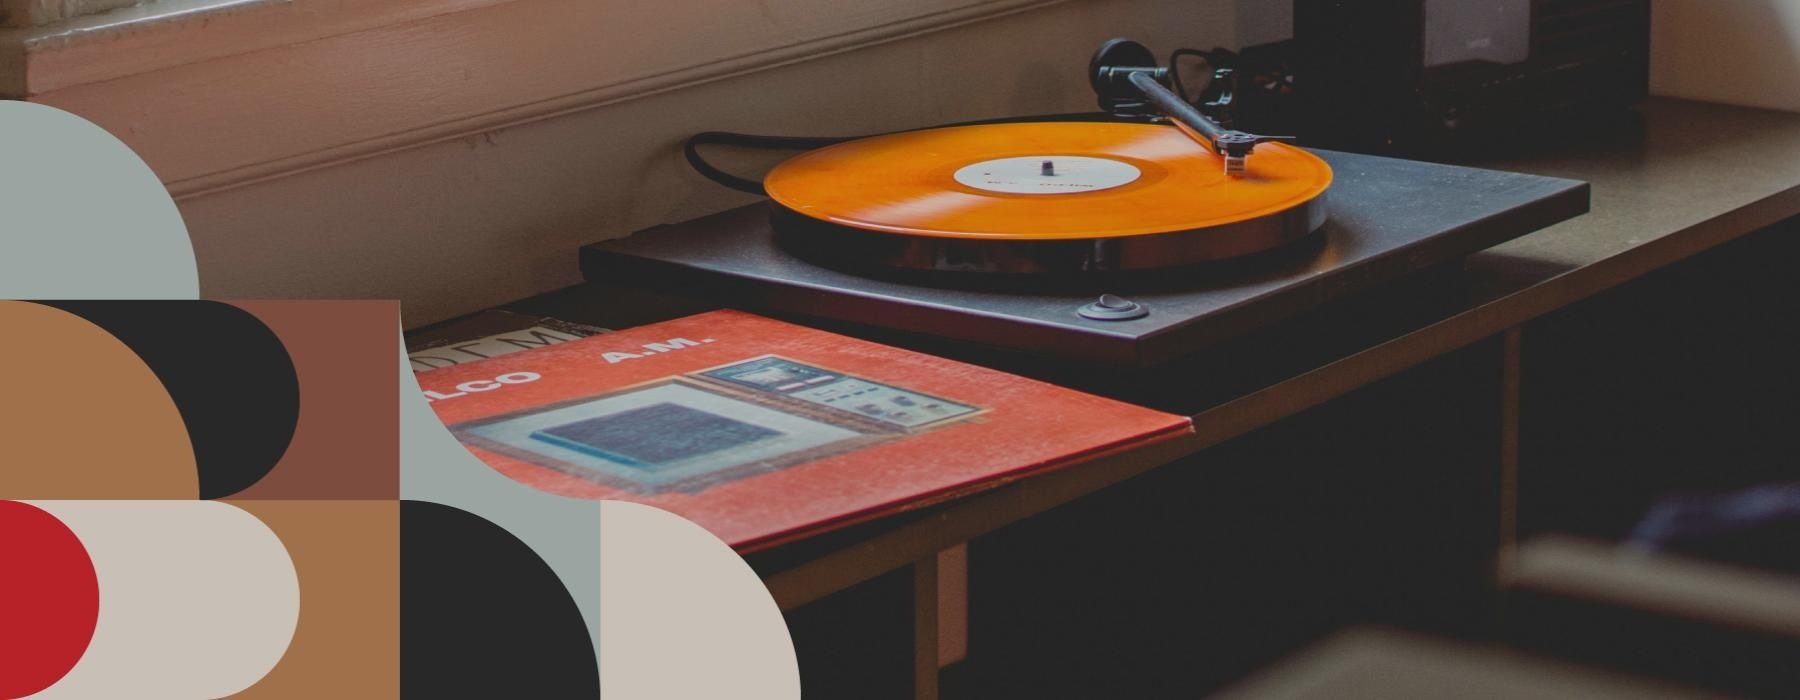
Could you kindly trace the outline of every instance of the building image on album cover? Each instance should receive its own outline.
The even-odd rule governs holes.
[[[652,384],[453,428],[459,437],[518,459],[611,486],[648,494],[677,490],[698,492],[707,486],[782,467],[826,453],[853,448],[880,436],[745,398],[694,382],[672,377]]]
[[[673,403],[660,403],[648,406],[545,428],[531,433],[532,438],[646,470],[654,471],[685,460],[732,448],[739,448],[763,439],[783,435],[778,431]]]
[[[534,464],[600,483],[648,495],[673,491],[698,492],[713,485],[904,437],[934,424],[975,415],[980,408],[776,356],[762,356],[625,389],[454,426],[457,437]]]

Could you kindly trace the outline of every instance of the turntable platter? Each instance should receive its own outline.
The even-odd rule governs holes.
[[[1322,197],[1333,179],[1329,165],[1309,152],[1281,143],[1260,143],[1241,177],[1226,176],[1219,157],[1172,126],[1121,122],[1025,122],[938,128],[859,139],[801,154],[777,166],[763,181],[769,195],[787,214],[783,224],[813,248],[852,247],[843,253],[903,267],[1014,272],[1081,271],[1159,267],[1219,259],[1268,249],[1317,229],[1323,222]],[[1049,251],[1034,251],[1031,244],[1052,244]],[[1077,244],[1090,252],[1077,254],[1069,249]]]

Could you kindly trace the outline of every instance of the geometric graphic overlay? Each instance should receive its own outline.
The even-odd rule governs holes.
[[[298,698],[398,698],[400,679],[400,504],[396,501],[360,500],[330,501],[234,500],[230,503],[257,517],[279,537],[292,560],[299,583],[302,604],[293,638],[277,665],[255,685],[231,697],[235,700],[288,700]]]
[[[294,567],[279,538],[254,516],[231,505],[210,501],[119,501],[30,501],[68,527],[86,548],[98,581],[99,614],[87,650],[66,675],[33,698],[117,698],[187,700],[225,697],[250,686],[276,665],[292,638],[301,601]]]
[[[232,301],[227,303],[251,313],[277,335],[291,358],[300,388],[299,416],[290,444],[272,471],[251,486],[233,495],[233,499],[399,499],[399,397],[393,390],[401,371],[392,361],[397,341],[393,333],[399,322],[399,305],[392,301]]]
[[[405,353],[397,348],[390,358],[400,375],[398,396],[401,416],[401,491],[404,500],[430,502],[465,511],[503,528],[524,543],[551,569],[573,598],[590,638],[590,646],[597,644],[599,631],[599,573],[600,503],[561,498],[528,487],[503,476],[483,464],[449,433],[423,396]],[[397,325],[388,333],[397,340],[401,335]]]
[[[0,301],[0,366],[11,368],[0,402],[0,498],[125,498],[170,499],[194,498],[200,495],[195,460],[181,412],[158,376],[133,350],[106,330],[69,312],[29,302]]]
[[[260,497],[317,497],[330,480],[345,498],[397,498],[396,370],[388,353],[359,368],[337,358],[395,344],[393,302],[380,320],[350,308],[336,320],[341,348],[301,343],[293,363],[320,369],[305,381],[338,380],[339,386],[307,388],[311,430],[257,420],[296,406],[294,391],[257,391],[258,371],[227,351],[200,362],[205,390],[239,390],[238,399],[208,400],[135,350],[147,340],[48,305],[0,301],[0,365],[13,370],[0,394],[0,498],[185,499],[180,501],[0,501],[0,700],[48,689],[36,697],[125,698],[392,698],[398,687],[398,502],[258,502],[238,505],[270,523],[269,529],[230,504],[190,500],[231,494],[276,463],[302,477],[296,483],[273,479]],[[0,297],[30,299],[195,299],[199,293],[194,254],[179,213],[157,176],[117,139],[78,117],[40,105],[0,100],[0,125],[16,136],[0,156],[0,199],[6,202],[0,236]],[[268,329],[288,342],[320,339],[305,323],[328,327],[331,313],[292,308],[269,312]],[[147,341],[200,346],[234,342],[235,321],[200,323],[196,334],[162,323]],[[278,440],[247,440],[238,420],[259,421]],[[341,385],[351,381],[369,385],[359,398]],[[243,307],[283,307],[290,302],[248,302]],[[297,573],[304,578],[306,606],[301,606]],[[221,403],[237,415],[218,416]]]
[[[665,511],[634,503],[604,502],[601,511],[601,661],[603,690],[612,698],[800,698],[799,668],[785,621],[758,577],[730,548],[702,528]]]
[[[401,691],[406,698],[599,698],[600,676],[593,641],[569,591],[542,559],[514,535],[482,518],[450,506],[416,501],[400,502],[401,562]],[[691,670],[702,674],[710,670],[703,666]]]
[[[122,341],[155,372],[182,415],[199,473],[200,498],[221,498],[252,485],[276,465],[293,437],[299,409],[299,389],[292,362],[280,339],[252,314],[224,303],[207,301],[47,301],[39,302],[83,317]],[[94,426],[94,439],[105,439],[106,426]]]
[[[40,105],[0,101],[0,119],[12,132],[32,136],[7,145],[0,159],[0,191],[12,195],[0,244],[0,297],[70,299],[194,299],[199,291],[193,252],[173,203],[153,172],[115,138],[77,117]],[[13,392],[0,399],[0,446],[8,452],[0,477],[0,497],[75,498],[197,498],[202,494],[196,470],[216,467],[203,455],[199,468],[174,391],[122,343],[86,321],[60,313],[110,345],[110,358],[131,358],[137,383],[105,382],[126,392],[100,393],[101,382],[66,383],[51,407],[65,410],[32,423]],[[177,536],[144,513],[133,536],[102,533],[94,521],[71,529],[84,540],[108,540],[92,547],[102,603],[93,644],[61,685],[86,697],[220,697],[234,689],[183,687],[240,666],[235,652],[261,648],[262,637],[248,629],[226,634],[208,606],[230,604],[234,593],[209,589],[204,578],[184,590],[210,593],[212,601],[191,600],[177,586],[165,597],[167,617],[157,622],[116,584],[121,564],[104,562],[132,545],[167,570],[147,566],[132,579],[150,583],[210,564],[254,567],[262,558],[208,536],[239,529],[222,523]],[[305,578],[306,599],[286,657],[245,696],[379,698],[394,696],[378,681],[359,686],[350,678],[393,657],[378,657],[340,674],[320,670],[338,662],[306,661],[319,652],[354,661],[357,642],[335,634],[353,629],[348,616],[333,624],[318,615],[346,598],[330,597],[332,588],[359,599],[350,567],[366,567],[371,590],[387,585],[373,564],[385,559],[397,570],[400,555],[377,553],[398,526],[382,529],[365,509],[388,505],[398,521],[398,503],[330,504],[359,514],[338,513],[337,531],[308,517],[313,503],[245,500],[234,504],[263,518],[290,546],[292,575]],[[400,442],[407,489],[465,507],[518,535],[577,592],[591,634],[598,634],[600,503],[557,498],[519,485],[484,467],[449,436],[427,407],[409,373],[399,381],[410,440]],[[234,495],[258,499],[320,498],[288,481],[322,464],[342,467],[347,476],[359,459],[313,461],[300,448],[318,449],[321,457],[332,445],[307,445],[308,428],[297,426],[287,454],[261,484]],[[122,616],[139,618],[157,638],[136,646],[146,666],[117,674],[118,686],[106,687],[94,675],[117,648]],[[63,379],[100,373],[127,381],[135,376],[117,365],[101,371],[75,360],[68,346],[51,344],[32,354],[33,366],[49,368],[33,385],[47,390]],[[399,624],[373,600],[365,600],[370,645],[381,644],[384,623]],[[238,647],[206,651],[204,664],[169,656],[194,651],[194,636],[232,640]],[[670,660],[685,674],[702,675],[713,661],[698,644],[693,652]],[[35,438],[50,460],[13,461],[26,437]],[[208,476],[204,495],[216,498],[237,490]],[[384,498],[360,484],[337,498]],[[26,337],[15,325],[0,323],[7,332],[0,348]],[[306,374],[304,350],[291,347],[296,373]],[[271,317],[267,324],[286,344],[293,336]],[[303,386],[302,413],[321,400]],[[188,502],[194,508],[229,509],[233,503]],[[338,425],[314,432],[327,438],[351,427]],[[383,341],[397,341],[397,324],[389,323]],[[321,691],[302,690],[305,682],[334,684]],[[257,609],[280,612],[298,598]],[[675,546],[661,556],[679,559],[689,554]],[[178,456],[178,468],[164,468],[159,458]],[[512,688],[494,697],[531,697]],[[745,685],[737,697],[753,697],[755,685]],[[262,410],[255,397],[247,397],[246,409]],[[29,483],[58,488],[12,489]],[[759,584],[744,590],[767,598]],[[69,522],[84,520],[71,511],[63,514]],[[25,469],[34,462],[51,470]],[[362,538],[339,539],[360,530]],[[369,471],[384,473],[378,460]]]
[[[199,294],[194,251],[180,214],[159,178],[131,150],[112,135],[80,117],[48,106],[0,99],[0,126],[8,136],[0,161],[0,201],[4,201],[4,234],[0,236],[0,298],[109,299],[194,299]]]
[[[68,672],[87,649],[93,634],[100,601],[95,572],[86,550],[69,528],[47,512],[26,503],[0,500],[0,661],[0,700],[20,699],[49,687]]]

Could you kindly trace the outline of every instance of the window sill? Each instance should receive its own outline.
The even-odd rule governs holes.
[[[564,0],[162,0],[152,4],[47,27],[0,32],[0,76],[8,75],[7,54],[15,61],[13,94],[68,110],[99,124],[135,148],[180,199],[429,143],[453,139],[947,29],[1071,0],[907,0],[852,4],[829,0],[680,0],[658,4]]]
[[[0,95],[23,97],[281,46],[315,40],[507,1],[503,0],[348,0],[326,3],[315,0],[154,0],[141,4],[41,26],[0,29],[0,51],[10,57],[15,70],[7,71],[7,58],[0,58]]]

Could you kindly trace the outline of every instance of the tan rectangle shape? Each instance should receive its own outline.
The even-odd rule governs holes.
[[[262,519],[282,541],[294,563],[300,587],[300,616],[294,638],[282,660],[259,682],[233,698],[265,698],[273,700],[300,698],[398,698],[400,680],[400,522],[398,501],[237,501],[231,503]]]

